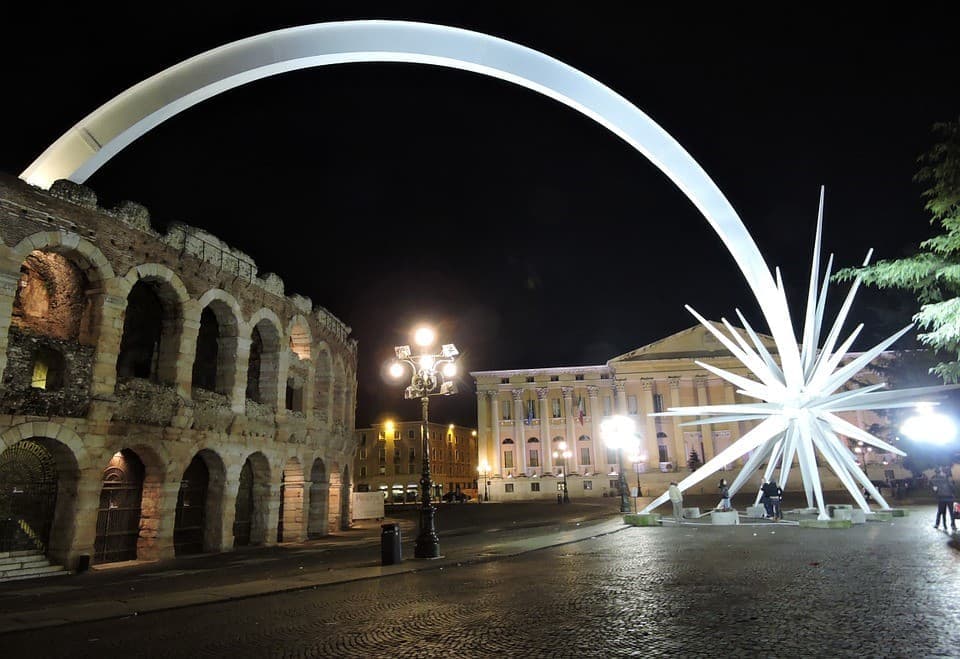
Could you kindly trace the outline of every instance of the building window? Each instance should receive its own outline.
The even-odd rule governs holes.
[[[509,402],[502,407],[503,412],[502,416],[503,420],[507,421],[511,420],[511,406]]]
[[[384,441],[385,437],[384,431],[378,431],[378,440],[382,441],[383,439]]]
[[[610,416],[612,413],[612,401],[610,396],[603,396],[603,412],[604,416]]]
[[[509,384],[509,378],[507,377],[505,377],[500,379],[500,383],[503,384]]]
[[[606,451],[607,464],[613,465],[617,463],[617,451],[609,448]]]
[[[540,490],[540,483],[536,482],[534,482],[530,484],[531,488],[531,492],[539,492]]]
[[[409,450],[409,454],[408,458],[411,463],[416,461],[416,454],[415,449],[411,447]]]
[[[513,460],[513,454],[512,450],[504,451],[504,467],[509,469],[514,467]]]
[[[396,461],[400,459],[401,455],[401,448],[399,447],[395,447],[394,452],[394,460]]]
[[[638,414],[638,405],[637,398],[634,394],[627,397],[627,401],[628,413],[634,415]]]
[[[559,376],[557,375],[554,375],[550,376],[550,381],[555,381],[553,382],[559,381]]]
[[[401,431],[397,430],[394,433],[394,440],[400,440],[401,438]]]
[[[584,375],[582,374],[576,374],[575,376],[575,380],[578,381],[583,381],[584,379]]]
[[[394,466],[394,473],[397,474],[402,474],[405,472],[404,471],[401,464],[399,463],[395,463]]]
[[[411,439],[415,439],[415,431],[413,430],[409,430],[408,433],[408,438]]]
[[[381,465],[380,467],[379,465],[378,472],[380,476],[385,475],[386,470],[385,467],[386,466]]]
[[[562,480],[558,480],[556,484],[557,490],[561,492],[564,490],[564,484]]]
[[[532,376],[527,376],[524,380],[528,383],[533,383],[534,381],[534,377]]]
[[[552,404],[552,414],[553,418],[560,418],[561,414],[561,404],[559,398],[553,398],[551,402]]]
[[[669,460],[668,454],[667,447],[663,445],[658,445],[658,449],[659,459],[660,462],[668,462]]]
[[[600,378],[602,380],[606,380],[610,378],[609,374],[605,373],[601,373]]]
[[[381,446],[378,450],[378,461],[381,465],[385,463],[386,455],[385,447]]]
[[[361,438],[360,443],[361,445],[365,445],[366,443],[366,433],[364,432],[365,433],[361,433]]]
[[[661,394],[654,394],[653,399],[654,413],[661,413],[664,411],[663,406],[663,400]]]
[[[590,454],[590,449],[587,447],[581,447],[580,452],[580,461],[581,465],[591,465]]]
[[[539,454],[538,450],[534,449],[529,449],[529,467],[539,467]]]
[[[618,492],[619,492],[619,481],[617,480],[610,480],[609,483],[609,488]]]
[[[592,481],[588,480],[584,480],[583,482],[582,480],[582,488],[585,490],[592,490]]]
[[[504,489],[505,493],[513,493],[514,491],[514,484],[512,483],[508,483],[504,485]]]
[[[363,464],[360,468],[360,476],[361,478],[366,477],[367,473],[367,467]]]

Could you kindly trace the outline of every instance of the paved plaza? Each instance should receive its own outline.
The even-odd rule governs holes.
[[[933,529],[934,506],[925,504],[905,506],[909,516],[840,530],[816,529],[761,521],[733,526],[691,524],[644,528],[623,526],[612,501],[595,506],[539,506],[521,511],[523,518],[511,529],[511,506],[490,504],[481,527],[454,523],[455,511],[441,512],[449,520],[440,542],[444,560],[416,561],[409,552],[400,566],[379,566],[379,544],[371,531],[337,547],[276,549],[180,562],[159,576],[108,571],[47,579],[43,585],[0,588],[3,656],[20,657],[539,657],[944,657],[960,655],[960,554],[951,536]],[[87,619],[106,616],[123,598],[123,586],[146,609],[155,588],[154,608],[97,621],[57,624],[56,609],[86,610]],[[213,599],[235,588],[230,600],[195,606],[197,591]],[[274,580],[277,589],[297,586],[301,589],[269,595],[262,583]],[[10,631],[18,606],[28,631]],[[211,567],[213,561],[236,563],[231,570]],[[237,576],[243,565],[249,566],[250,582]],[[465,518],[483,506],[464,507]],[[50,606],[48,620],[39,616],[43,606]],[[89,589],[75,589],[85,579]]]

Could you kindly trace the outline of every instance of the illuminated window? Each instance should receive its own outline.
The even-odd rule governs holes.
[[[531,488],[531,492],[539,492],[540,490],[540,483],[536,482],[534,482],[530,484]]]
[[[401,432],[398,430],[397,429],[394,433],[394,440],[400,440],[401,438]]]
[[[664,411],[663,406],[663,400],[661,394],[654,394],[653,399],[654,413],[661,413]]]
[[[551,402],[552,404],[552,414],[553,418],[560,418],[561,414],[561,406],[559,398],[553,398]]]
[[[529,449],[529,463],[530,467],[539,467],[539,454],[538,450],[534,449]]]
[[[636,395],[627,396],[628,414],[638,414],[638,403]]]
[[[504,452],[504,467],[509,469],[514,467],[513,460],[513,453],[510,449]]]
[[[63,356],[57,351],[49,348],[39,347],[34,354],[31,382],[31,388],[50,390],[59,390],[63,384],[64,369]]]
[[[584,480],[583,482],[582,480],[582,486],[584,490],[592,490],[592,481],[588,480]]]
[[[580,462],[583,465],[591,465],[590,453],[590,449],[587,447],[581,447]]]
[[[514,484],[512,483],[508,483],[504,485],[504,489],[505,493],[513,493],[514,491]]]

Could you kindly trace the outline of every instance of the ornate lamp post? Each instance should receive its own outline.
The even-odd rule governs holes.
[[[608,447],[618,450],[618,488],[620,492],[620,512],[625,513],[630,512],[626,481],[623,471],[623,449],[634,446],[636,442],[634,431],[634,422],[629,418],[618,414],[605,420],[601,424],[601,435]]]
[[[641,465],[644,460],[642,455],[638,452],[631,455],[628,459],[633,465],[635,473],[636,473],[637,485],[636,497],[634,499],[634,512],[638,512],[637,500],[641,495],[640,481]]]
[[[491,472],[488,462],[484,461],[477,467],[478,473],[484,481],[484,493],[480,501],[489,501],[488,486],[489,488],[489,475]]]
[[[567,460],[572,457],[572,453],[569,449],[568,451],[566,442],[562,441],[558,443],[558,449],[552,453],[554,459],[560,459],[563,471],[563,486],[562,503],[570,503],[567,484],[567,467],[566,469]]]
[[[436,338],[434,330],[423,326],[415,331],[415,343],[424,351],[420,354],[413,356],[409,345],[395,346],[396,359],[389,371],[397,379],[404,374],[404,363],[412,368],[411,382],[404,392],[404,399],[420,399],[422,412],[421,436],[422,446],[421,501],[419,516],[419,531],[415,546],[414,557],[431,559],[440,557],[439,542],[434,523],[435,509],[431,501],[431,481],[429,457],[428,422],[428,406],[430,394],[449,395],[456,393],[455,382],[446,379],[456,375],[455,359],[459,352],[453,343],[442,345],[440,354],[431,354],[429,350]]]

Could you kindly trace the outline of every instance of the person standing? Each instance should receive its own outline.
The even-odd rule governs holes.
[[[761,498],[760,500],[765,510],[765,518],[773,518],[774,515],[772,503],[770,497],[770,487],[773,481],[769,481],[764,478],[761,485]]]
[[[782,509],[781,505],[783,490],[776,482],[771,479],[769,483],[769,487],[771,507],[773,512],[772,516],[774,520],[782,520]]]
[[[721,505],[720,507],[722,511],[727,511],[731,510],[729,495],[729,489],[727,483],[725,479],[721,479],[718,487],[719,487],[721,498]]]
[[[954,483],[948,471],[937,469],[934,477],[931,481],[931,488],[937,498],[937,513],[935,521],[934,528],[938,530],[942,517],[943,525],[943,530],[947,531],[947,522],[949,518],[952,531],[956,531],[956,523],[953,517],[954,487]]]
[[[668,492],[673,508],[673,515],[677,524],[682,524],[682,512],[683,496],[676,482],[671,481],[669,485]]]

